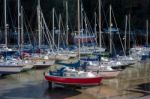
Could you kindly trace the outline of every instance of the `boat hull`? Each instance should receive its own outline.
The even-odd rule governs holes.
[[[68,85],[83,86],[100,85],[99,84],[101,83],[102,77],[98,77],[88,78],[69,78],[65,77],[53,76],[46,74],[45,73],[45,78],[47,81],[59,84]]]
[[[54,65],[55,61],[56,60],[46,60],[48,61],[44,60],[40,60],[42,61],[36,61],[34,65],[34,68],[37,68],[35,69],[40,68],[46,68],[52,65]]]
[[[65,55],[49,55],[49,59],[54,60],[68,60],[70,57],[71,56]]]
[[[104,79],[113,78],[117,77],[120,73],[122,71],[103,71],[105,72],[100,72],[96,75],[99,75],[103,77]]]
[[[21,72],[23,70],[23,66],[0,66],[0,74],[12,74]]]
[[[110,66],[113,68],[111,69],[123,70],[130,66],[130,64],[126,64],[122,65],[116,65]]]
[[[28,64],[23,67],[23,71],[26,71],[31,69],[35,66],[31,64]]]
[[[121,70],[114,70],[112,69],[112,70],[109,70],[106,65],[105,67],[100,67],[100,66],[89,66],[89,67],[87,67],[87,69],[88,71],[92,71],[95,75],[102,76],[105,79],[105,78],[114,78],[117,77],[121,71]],[[106,68],[105,68],[106,67]]]

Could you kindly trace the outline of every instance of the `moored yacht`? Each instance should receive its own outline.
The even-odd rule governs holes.
[[[56,71],[49,71],[45,73],[45,79],[49,82],[50,86],[52,82],[53,83],[64,85],[69,85],[80,86],[84,86],[99,85],[101,82],[103,77],[99,76],[96,75],[91,72],[86,72],[73,69],[66,67],[64,67]]]

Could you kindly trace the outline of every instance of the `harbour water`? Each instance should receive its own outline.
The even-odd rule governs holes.
[[[101,85],[100,86],[96,86],[85,88],[80,88],[80,89],[69,87],[64,87],[66,88],[56,86],[52,89],[48,89],[48,85],[47,80],[46,82],[42,73],[48,69],[40,70],[38,70],[34,69],[29,71],[11,75],[8,75],[0,78],[0,99],[65,99],[63,98],[72,99],[150,99],[150,60],[146,60],[146,61],[136,63],[136,64],[129,67],[120,73],[118,77],[116,78],[109,79],[105,79],[103,80]]]

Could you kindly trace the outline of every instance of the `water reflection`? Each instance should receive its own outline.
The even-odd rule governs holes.
[[[127,91],[139,93],[143,94],[139,97],[143,97],[148,96],[150,95],[150,83],[143,83],[145,84],[141,84],[136,87],[136,88],[130,89]],[[145,99],[146,99],[146,98],[145,97]],[[147,97],[147,99],[148,99],[148,98]]]
[[[2,98],[7,99],[26,99],[30,98],[28,99],[32,98],[30,99],[35,98],[40,98],[38,99],[43,98],[44,98],[44,91],[47,86],[44,85],[44,82],[39,82],[37,83],[33,82],[29,82],[24,84],[21,84],[17,83],[19,84],[14,84],[12,87],[12,84],[10,88],[10,86],[5,86],[8,88],[6,88],[2,90],[1,89],[1,93],[0,95],[1,99],[4,99]]]
[[[76,90],[77,89],[67,88],[56,87],[52,89],[48,88],[46,90],[44,94],[46,96],[50,99],[63,99],[75,96],[80,94],[82,93]]]

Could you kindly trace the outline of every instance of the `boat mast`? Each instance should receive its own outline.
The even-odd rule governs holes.
[[[82,37],[84,37],[84,33],[83,32],[84,32],[83,25],[83,6],[81,1],[81,13],[80,11],[81,15],[80,20],[81,18],[80,22],[81,20],[81,30],[80,31],[82,32],[81,36],[82,41],[81,42],[82,46],[84,46],[83,39]],[[80,38],[80,35],[79,36]]]
[[[99,0],[99,46],[101,49],[102,45],[102,44],[101,40],[102,42],[101,37],[102,39],[101,35],[102,37],[101,33],[102,35],[101,30],[101,0]]]
[[[8,0],[4,0],[4,19],[5,17],[4,21],[5,33],[5,44],[7,48],[7,14],[6,16],[7,12],[7,6],[6,1]]]
[[[55,39],[54,36],[55,38],[54,34],[55,30],[53,29],[55,28],[54,25],[55,24],[54,21],[55,23],[54,18],[55,9],[53,7],[52,12],[52,33],[53,45],[53,47],[55,43],[54,40]]]
[[[129,13],[129,20],[128,18],[129,24],[129,50],[131,46],[130,41],[131,29],[131,20],[130,22],[131,18],[131,15]]]
[[[146,23],[146,45],[148,45],[148,41],[149,43],[148,38],[149,34],[148,36],[149,30],[149,20],[147,18]]]
[[[77,16],[79,17],[77,17],[78,21],[78,35],[80,36],[80,0],[77,0],[77,14],[78,12]],[[78,40],[78,44],[79,48],[78,49],[79,59],[80,61],[80,38]]]
[[[68,40],[68,28],[69,30],[68,23],[68,2],[66,0],[66,43],[67,47],[69,43]]]
[[[127,43],[126,45],[127,41],[126,43],[127,33],[127,22],[128,18],[126,14],[125,19],[125,31],[124,42],[124,46],[125,54],[126,56],[126,52],[127,48],[126,49]]]
[[[61,14],[59,14],[59,26],[57,27],[59,27],[58,40],[58,52],[59,50],[59,44],[61,31]]]
[[[111,12],[112,8],[110,4],[110,6],[109,19],[109,27],[110,39],[110,54],[112,54],[112,32],[111,34],[112,30],[111,32],[112,25]]]
[[[88,34],[87,29],[87,22],[86,15],[84,21],[85,19],[85,27],[86,39],[86,44],[88,42],[87,37],[88,36],[87,32]]]
[[[95,13],[95,23],[94,30],[96,38],[96,46],[97,44],[97,31],[96,30],[97,26],[97,22],[96,17],[97,19],[96,15],[97,16],[95,11],[94,15]]]
[[[41,14],[40,9],[41,11],[40,4],[40,0],[38,0],[37,12],[38,22],[38,46],[40,49],[41,45],[41,21],[40,23],[41,18]]]
[[[24,33],[23,22],[23,7],[21,5],[21,48],[23,48],[24,40],[24,34],[23,31]]]
[[[18,46],[20,49],[20,0],[18,0]]]

